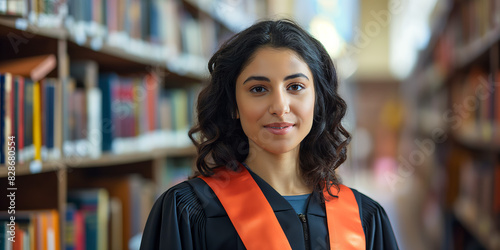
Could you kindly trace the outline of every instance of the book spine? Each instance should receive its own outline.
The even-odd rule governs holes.
[[[46,131],[46,143],[47,151],[51,153],[54,149],[54,123],[55,115],[54,111],[55,107],[54,105],[55,101],[55,87],[53,82],[50,82],[46,87],[46,126],[45,125]]]
[[[2,149],[4,153],[5,157],[5,161],[7,161],[8,153],[9,143],[6,143],[10,140],[8,139],[12,134],[12,100],[12,76],[10,73],[6,73],[5,76],[5,94],[4,92],[5,100],[5,111],[4,120],[5,126],[4,124],[5,134],[4,133],[5,140],[5,144],[3,148]]]
[[[41,119],[41,103],[40,82],[36,81],[38,82],[34,82],[33,89],[33,141],[35,152],[34,156],[34,160],[40,161],[42,160],[41,153],[42,142]]]

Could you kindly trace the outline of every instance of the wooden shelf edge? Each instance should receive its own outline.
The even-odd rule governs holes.
[[[475,150],[479,150],[487,152],[500,153],[500,138],[497,140],[498,134],[494,133],[492,138],[485,139],[479,132],[475,133],[470,133],[472,132],[465,133],[461,130],[451,134],[458,143],[467,148]],[[496,129],[497,128],[492,128],[494,132]]]
[[[154,149],[148,152],[142,152],[123,154],[103,154],[101,157],[94,159],[86,157],[80,158],[62,159],[64,160],[43,162],[42,161],[41,168],[35,171],[31,171],[29,163],[16,164],[15,176],[20,176],[53,171],[70,168],[79,168],[100,167],[113,166],[123,164],[140,162],[170,157],[188,157],[196,155],[196,150],[194,146],[187,146],[185,147],[170,147]],[[8,175],[8,169],[3,164],[0,168],[0,178],[6,178]]]
[[[32,169],[30,166],[30,163],[26,163],[16,164],[15,175],[16,177],[19,176],[41,173],[55,171],[65,168],[65,163],[62,161],[48,161],[46,162],[42,162],[41,164],[41,168]],[[0,166],[0,178],[7,178],[9,173],[7,168],[5,165],[1,165],[3,166]]]
[[[141,152],[121,154],[112,154],[110,153],[104,154],[99,158],[94,159],[90,158],[81,158],[77,159],[67,160],[65,162],[68,167],[75,168],[83,168],[105,166],[111,166],[115,165],[145,161],[168,157],[177,157],[194,156],[196,153],[194,146],[189,146],[185,147],[173,147],[159,148],[146,152]]]
[[[494,28],[486,33],[483,37],[478,38],[474,41],[466,45],[461,48],[456,48],[457,54],[457,58],[456,62],[451,71],[455,72],[466,66],[482,54],[488,50],[496,43],[500,41],[500,25],[499,27]]]
[[[13,30],[24,31],[37,35],[43,36],[48,38],[57,39],[67,39],[68,33],[65,28],[59,27],[43,27],[37,26],[30,24],[28,20],[24,18],[20,17],[6,17],[2,16],[0,19],[0,27],[5,27]]]

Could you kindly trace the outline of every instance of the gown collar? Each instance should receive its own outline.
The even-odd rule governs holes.
[[[261,189],[271,206],[274,212],[289,210],[294,210],[290,203],[270,185],[264,180],[259,176],[252,171],[245,163],[241,164],[246,167],[250,173],[252,177],[256,182]],[[322,203],[319,192],[313,191],[307,203],[306,208],[306,214],[317,215],[315,216],[326,217],[326,211],[325,213],[324,203]]]

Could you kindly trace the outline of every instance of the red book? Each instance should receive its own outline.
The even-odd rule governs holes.
[[[157,112],[156,110],[158,105],[156,104],[158,103],[157,98],[159,92],[158,78],[153,74],[149,74],[145,77],[146,91],[146,95],[147,107],[148,115],[147,113],[148,121],[148,131],[152,131],[156,130],[157,126],[156,127],[157,123],[156,121],[157,117]]]
[[[13,242],[12,246],[12,250],[23,250],[24,246],[23,247],[24,235],[24,231],[21,229],[16,228],[15,233],[16,233],[15,242]]]
[[[79,210],[75,212],[74,216],[74,220],[75,246],[75,250],[84,250],[86,249],[85,240],[86,242],[85,227],[85,220],[84,215],[82,211]]]

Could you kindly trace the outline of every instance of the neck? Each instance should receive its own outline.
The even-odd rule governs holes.
[[[311,193],[312,189],[306,185],[301,173],[298,160],[298,147],[291,151],[281,154],[274,154],[262,149],[254,150],[253,151],[251,146],[249,154],[245,162],[252,171],[264,180],[270,185],[279,193],[282,195],[298,195]]]

